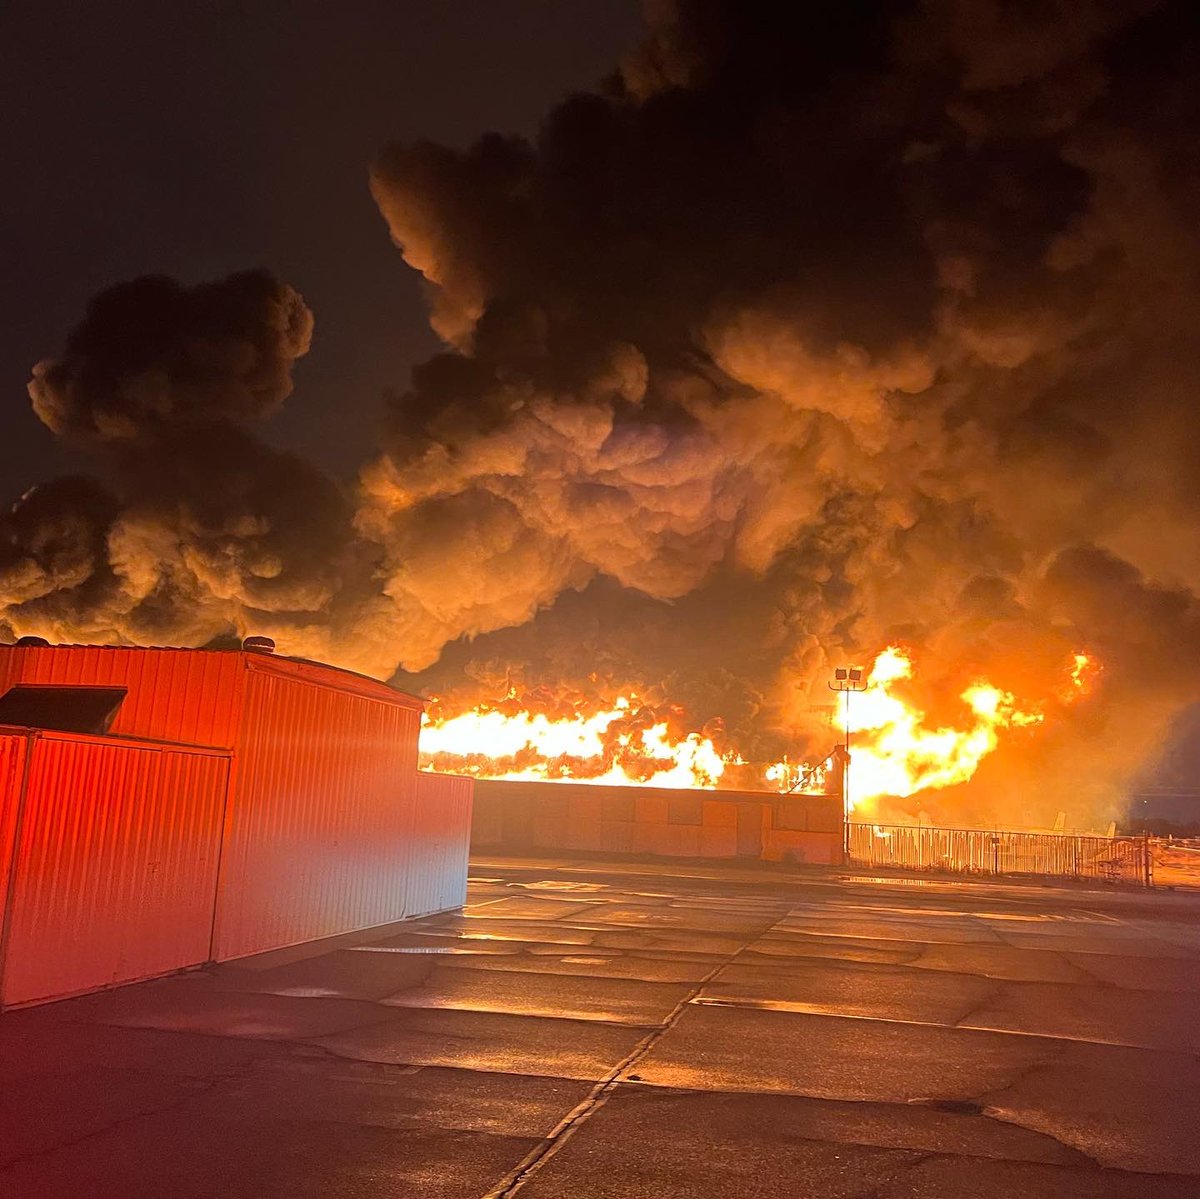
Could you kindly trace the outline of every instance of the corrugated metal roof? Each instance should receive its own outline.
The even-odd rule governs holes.
[[[248,679],[252,674],[289,678],[305,685],[357,696],[415,712],[422,711],[423,701],[374,678],[306,660],[247,651],[69,645],[56,646],[0,645],[0,694],[16,684],[55,685],[112,685],[128,687],[128,692],[109,728],[109,733],[178,743],[233,747],[245,720],[244,707]]]
[[[160,646],[118,646],[75,643],[58,643],[47,646],[14,644],[0,645],[0,661],[8,653],[18,651],[22,653],[54,651],[98,651],[143,654],[177,654],[236,657],[255,663],[282,663],[281,669],[311,682],[374,693],[384,699],[399,699],[422,708],[427,701],[422,697],[401,690],[384,681],[360,672],[302,657],[240,649],[216,649],[200,647]],[[4,682],[3,667],[0,663],[0,683]]]
[[[121,647],[70,646],[0,646],[0,692],[16,684],[63,685],[117,685],[129,690],[109,728],[109,733],[182,743],[229,747],[234,743],[240,718],[246,673],[240,662],[242,654],[166,649],[149,650]]]

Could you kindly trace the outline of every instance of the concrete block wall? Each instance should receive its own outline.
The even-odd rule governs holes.
[[[842,861],[842,810],[839,796],[782,796],[769,792],[678,790],[558,783],[476,780],[472,850],[515,853],[576,852],[723,860],[742,859],[836,865]]]
[[[839,797],[827,797],[831,802],[805,802],[811,797],[779,797],[763,815],[761,856],[763,860],[776,862],[797,861],[834,864],[842,861],[843,816]]]

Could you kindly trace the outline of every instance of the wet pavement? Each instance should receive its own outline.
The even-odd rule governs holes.
[[[0,1016],[0,1195],[14,1199],[427,1196],[432,1199],[743,1196],[892,1199],[1200,1197],[1200,897],[629,863],[478,860],[467,910],[300,949]]]

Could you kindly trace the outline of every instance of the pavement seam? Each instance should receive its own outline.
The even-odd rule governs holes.
[[[1191,1049],[1172,1049],[1131,1042],[1066,1036],[1060,1034],[1001,1028],[979,1024],[967,1025],[845,1012],[829,1012],[818,1010],[791,1009],[780,1006],[765,1006],[773,1001],[715,998],[701,1001],[704,1006],[723,1006],[759,1011],[770,1011],[785,1015],[826,1020],[841,1020],[936,1029],[953,1032],[975,1032],[1056,1043],[1123,1048],[1182,1058],[1200,1059],[1200,1054]],[[697,1002],[694,996],[688,1003]]]
[[[551,1160],[582,1125],[604,1106],[620,1084],[622,1076],[646,1054],[663,1035],[673,1027],[692,1002],[713,979],[751,945],[786,918],[786,913],[771,925],[749,938],[694,985],[676,1004],[663,1021],[636,1045],[626,1056],[595,1084],[586,1097],[569,1112],[526,1157],[481,1199],[506,1199],[515,1194],[546,1164]]]

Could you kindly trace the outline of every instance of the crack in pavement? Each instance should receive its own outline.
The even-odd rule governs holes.
[[[700,1001],[704,988],[790,917],[790,911],[749,939],[712,970],[682,998],[661,1025],[657,1027],[594,1086],[587,1096],[521,1161],[482,1199],[510,1199],[560,1151],[574,1133],[607,1103],[622,1082],[629,1082],[631,1069],[679,1019],[687,1007]],[[1073,1159],[1065,1168],[1105,1169],[1100,1160],[1043,1129],[1033,1128],[997,1113],[989,1102],[1010,1092],[1027,1078],[1052,1066],[1070,1041],[1086,1040],[1004,1029],[979,1030],[1043,1041],[1048,1052],[1017,1072],[1002,1086],[972,1101],[978,1105],[980,1119],[1020,1129],[1028,1135],[1048,1141]],[[964,1021],[999,998],[1013,980],[986,976],[992,984],[984,1001],[973,1003],[953,1025],[929,1023],[935,1027],[964,1027]],[[838,1018],[854,1018],[884,1023],[917,1024],[924,1022],[830,1013]],[[935,1151],[924,1152],[906,1170],[933,1158],[963,1156]],[[929,951],[925,945],[911,960],[917,960]],[[827,1143],[855,1143],[832,1140]]]
[[[481,1199],[506,1199],[515,1194],[554,1157],[581,1126],[605,1105],[622,1081],[622,1077],[674,1026],[696,996],[724,969],[733,963],[740,954],[787,918],[786,912],[775,921],[749,937],[731,954],[700,979],[676,1004],[666,1018],[634,1047],[629,1053],[598,1081],[586,1097],[561,1120],[541,1142],[488,1192]]]
[[[143,1119],[179,1109],[195,1099],[226,1083],[233,1082],[246,1075],[261,1062],[270,1060],[264,1057],[250,1060],[230,1069],[206,1078],[193,1079],[197,1084],[191,1090],[171,1101],[114,1119],[102,1126],[68,1139],[3,1160],[0,1164],[0,1174],[6,1173],[19,1166],[79,1145],[117,1129]],[[132,1071],[159,1077],[183,1078],[188,1076],[167,1075],[154,1071]]]
[[[1029,1125],[1003,1115],[996,1105],[998,1101],[1037,1074],[1052,1068],[1059,1062],[1063,1049],[1025,1067],[1002,1086],[976,1097],[974,1101],[981,1105],[986,1118],[1021,1129],[1032,1134],[1046,1138],[1072,1153],[1077,1155],[1098,1169],[1113,1169],[1111,1165],[1047,1130]]]
[[[986,978],[990,984],[986,993],[979,1001],[971,1003],[964,1012],[953,1021],[953,1028],[971,1028],[966,1022],[975,1014],[986,1010],[1000,1000],[1006,988],[1007,980],[1001,980],[983,975],[976,975],[975,978]]]
[[[1113,1169],[1102,1165],[1094,1158],[1047,1132],[990,1114],[979,1100],[949,1101],[979,1108],[974,1114],[959,1112],[935,1099],[882,1100],[841,1097],[834,1099],[808,1094],[788,1093],[785,1098],[794,1098],[804,1103],[832,1109],[847,1107],[891,1109],[908,1112],[915,1108],[951,1114],[1005,1128],[1015,1128],[1027,1135],[1031,1142],[1045,1141],[1066,1153],[1070,1160],[1058,1162],[1041,1162],[1031,1157],[1015,1157],[963,1148],[953,1150],[929,1149],[850,1136],[828,1135],[808,1136],[793,1131],[788,1140],[818,1145],[836,1145],[922,1154],[926,1157],[969,1158],[985,1161],[1009,1161],[1090,1169],[1094,1168]],[[669,1087],[651,1083],[641,1083],[646,1091],[661,1091],[663,1098],[682,1096],[709,1097],[740,1095],[777,1099],[785,1096],[773,1091],[730,1089],[714,1092],[701,1089]],[[1027,1076],[1028,1068],[1020,1076]]]

